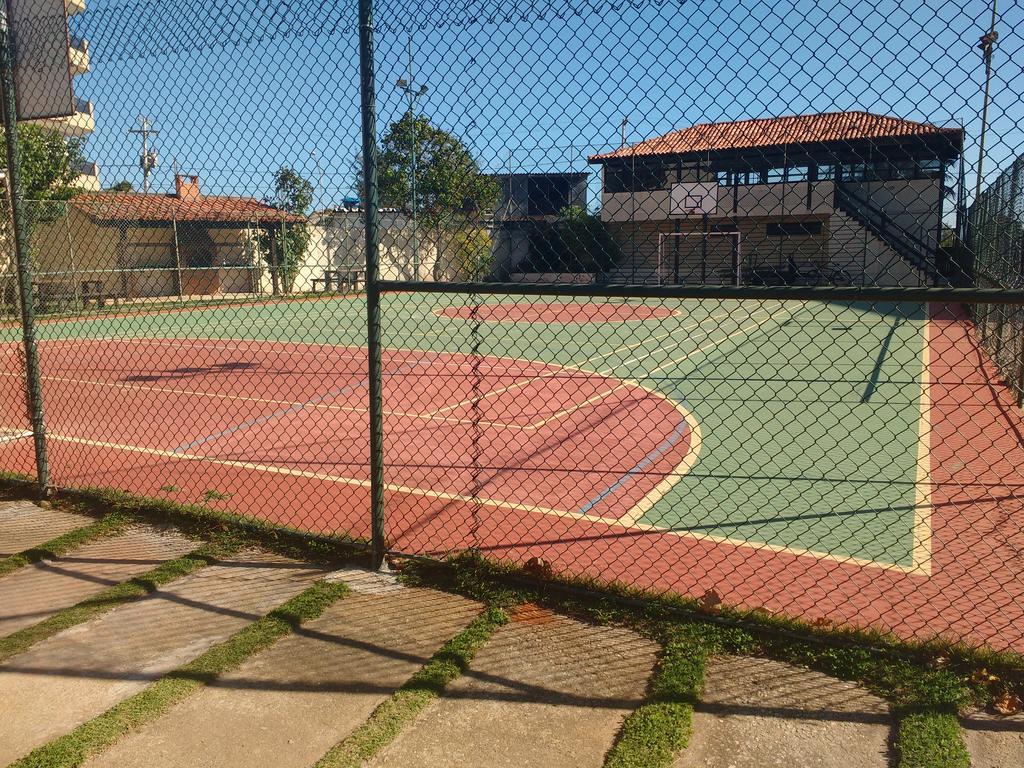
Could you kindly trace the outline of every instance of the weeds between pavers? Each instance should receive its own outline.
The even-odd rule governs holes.
[[[71,732],[44,745],[12,764],[10,768],[73,768],[80,765],[89,757],[102,751],[133,730],[154,719],[221,675],[236,668],[248,659],[304,623],[321,615],[325,609],[350,591],[342,582],[319,581],[298,595],[178,669],[169,673],[145,689],[78,727]]]
[[[958,766],[957,756],[967,755],[955,714],[969,706],[987,704],[992,694],[990,687],[977,679],[977,663],[968,667],[963,657],[954,661],[940,652],[951,652],[948,645],[910,645],[891,641],[885,649],[852,644],[849,639],[857,630],[838,632],[844,642],[838,646],[827,644],[828,635],[802,638],[772,631],[775,627],[758,628],[719,623],[677,613],[674,598],[627,605],[614,596],[565,591],[556,585],[528,584],[507,579],[522,574],[518,569],[470,555],[452,557],[446,564],[411,560],[401,564],[403,578],[410,583],[452,591],[481,601],[497,596],[505,601],[528,601],[599,624],[609,623],[627,627],[661,643],[664,648],[645,703],[626,720],[605,764],[616,768],[668,766],[688,739],[693,705],[702,686],[704,661],[712,654],[756,655],[810,668],[860,685],[890,702],[896,724],[896,747],[902,768],[930,768],[934,766]]]
[[[119,512],[111,512],[95,522],[87,524],[51,540],[0,560],[0,577],[24,567],[48,559],[56,558],[82,545],[119,534],[127,528],[133,521],[130,516]]]
[[[58,612],[36,624],[24,628],[0,639],[0,663],[25,651],[33,645],[66,629],[85,622],[119,606],[144,597],[175,580],[198,570],[234,552],[236,547],[219,544],[204,544],[186,555],[163,563],[147,572],[110,587],[102,592]]]
[[[456,556],[446,563],[404,561],[405,580],[459,593],[492,605],[508,605],[529,599],[597,623],[617,622],[662,642],[664,625],[700,624],[708,642],[708,653],[756,654],[808,667],[861,685],[892,703],[897,722],[897,749],[905,767],[939,765],[943,756],[963,751],[962,739],[947,728],[915,726],[936,723],[969,705],[988,706],[997,695],[1024,692],[1024,658],[1017,654],[979,649],[947,641],[907,642],[876,631],[819,625],[757,611],[740,611],[717,605],[711,611],[700,601],[675,595],[656,594],[624,585],[570,577],[489,561],[475,554]],[[349,559],[366,544],[354,538],[318,536],[204,507],[136,497],[119,491],[95,490],[63,494],[68,498],[95,507],[108,506],[146,518],[173,522],[188,531],[227,532],[276,552],[322,561]],[[674,709],[676,717],[649,718],[667,734],[683,722],[682,710]],[[911,746],[911,731],[920,736]]]
[[[354,768],[372,757],[394,740],[401,730],[431,703],[441,695],[448,684],[464,673],[479,649],[509,617],[503,609],[492,605],[449,641],[419,670],[394,693],[374,710],[365,723],[333,748],[315,764],[314,768]]]

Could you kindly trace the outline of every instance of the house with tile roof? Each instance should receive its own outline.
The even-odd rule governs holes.
[[[948,169],[959,159],[963,145],[963,130],[858,111],[696,125],[588,158],[602,169],[601,217],[622,249],[622,259],[606,277],[610,282],[664,283],[916,285],[942,283],[945,278],[938,254]]]
[[[253,198],[202,194],[198,176],[178,176],[173,193],[139,193],[85,192],[61,203],[52,203],[32,237],[37,282],[48,296],[78,297],[98,294],[125,299],[241,293],[278,293],[283,287],[282,270],[270,267],[284,263],[284,255],[276,253],[275,238],[266,235],[306,222],[304,218],[275,208]]]

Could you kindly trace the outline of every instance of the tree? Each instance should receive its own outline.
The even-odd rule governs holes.
[[[410,211],[412,207],[411,183],[412,151],[415,140],[416,160],[416,211],[418,219],[426,226],[432,227],[496,208],[500,199],[500,187],[494,179],[482,173],[478,164],[464,143],[457,137],[432,124],[425,116],[407,112],[401,119],[389,126],[382,139],[379,155],[378,175],[381,206],[399,208]],[[361,167],[357,184],[363,189]]]
[[[579,206],[568,206],[559,211],[558,220],[553,224],[540,224],[530,234],[532,258],[524,267],[527,271],[548,272],[602,272],[616,263],[621,255],[619,247],[600,219]]]
[[[278,264],[272,263],[269,247],[267,258],[271,271],[273,290],[276,295],[280,287],[284,293],[289,293],[292,289],[299,267],[302,263],[309,243],[310,235],[305,224],[283,224],[272,233]],[[274,194],[265,202],[288,213],[306,217],[313,202],[314,186],[296,171],[283,164],[274,175]]]
[[[22,190],[25,201],[24,220],[30,251],[32,247],[32,234],[38,224],[56,219],[63,214],[63,205],[51,202],[66,200],[75,194],[76,190],[71,186],[78,173],[78,168],[83,161],[80,138],[67,140],[57,132],[29,123],[21,123],[18,128],[21,163]],[[0,238],[8,244],[12,235],[9,229],[10,215],[8,195],[6,191],[0,198]],[[0,168],[7,170],[6,136],[0,130]],[[14,291],[8,286],[0,286],[0,295],[5,302],[13,302]],[[0,273],[5,272],[3,261],[0,261]],[[5,254],[11,250],[4,246]]]
[[[133,186],[128,180],[122,180],[108,187],[106,191],[118,193],[127,193],[135,191]]]

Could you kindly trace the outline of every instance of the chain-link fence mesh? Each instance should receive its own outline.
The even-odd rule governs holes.
[[[979,286],[1010,289],[1024,287],[1024,191],[1022,175],[1024,160],[1024,155],[1009,165],[971,205],[968,214],[968,253],[972,254],[975,280]],[[1024,309],[1019,305],[999,305],[977,304],[972,312],[982,344],[999,370],[1005,384],[1014,390],[1019,404],[1024,400]]]
[[[624,584],[818,623],[877,628],[904,638],[942,637],[1024,652],[1022,342],[1021,301],[1021,10],[971,2],[599,2],[267,3],[117,2],[69,2],[67,48],[39,42],[49,28],[64,34],[64,9],[12,16],[19,111],[45,100],[62,110],[18,124],[21,183],[6,196],[2,298],[5,390],[0,412],[0,470],[36,475],[42,426],[27,401],[21,295],[30,296],[40,365],[51,486],[108,487],[367,541],[393,552],[437,557],[469,550],[539,575]],[[12,203],[24,213],[19,233],[10,228]]]

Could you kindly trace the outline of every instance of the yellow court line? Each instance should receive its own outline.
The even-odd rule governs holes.
[[[657,336],[649,337],[637,343],[622,346],[612,351],[591,357],[581,363],[569,365],[560,365],[559,370],[542,374],[489,391],[479,397],[465,400],[428,413],[432,414],[444,412],[469,405],[512,390],[522,388],[534,382],[561,375],[566,369],[601,375],[608,375],[604,372],[594,372],[582,367],[597,360],[604,360],[616,354],[686,331],[693,330],[700,327],[709,320],[718,320],[727,318],[729,314],[716,316],[711,315],[695,324],[681,327]],[[664,351],[664,347],[659,350],[652,350],[649,354],[620,363],[619,366],[629,363],[637,362],[651,356],[659,351]],[[678,347],[687,339],[680,339],[671,346]]]
[[[354,487],[371,488],[371,481],[278,466],[214,458],[159,449],[80,438],[51,433],[47,433],[49,439],[68,443],[120,450],[148,455],[250,470],[320,480]],[[410,495],[448,501],[460,501],[484,506],[549,515],[561,516],[567,513],[545,507],[504,500],[438,491],[389,483],[384,483],[383,488],[388,491],[404,493]]]
[[[930,448],[931,430],[930,412],[932,407],[930,391],[930,329],[929,306],[925,302],[925,319],[923,333],[922,373],[915,486],[915,495],[912,554],[912,566],[915,572],[930,576],[932,572],[932,553],[931,452]]]
[[[541,420],[527,426],[523,429],[531,430],[535,430],[549,423],[560,419],[596,402],[604,399],[617,391],[626,387],[625,382],[599,393],[582,402],[553,413]]]
[[[687,531],[678,531],[640,522],[624,523],[619,519],[600,517],[576,512],[489,498],[429,490],[416,487],[385,483],[383,487],[388,491],[445,501],[460,501],[487,507],[547,515],[597,523],[626,530],[642,531],[728,544],[740,548],[763,550],[863,566],[871,566],[902,572],[917,572],[915,568],[876,562],[854,557],[837,555]],[[370,481],[269,465],[220,459],[142,447],[78,438],[52,433],[47,434],[51,440],[183,460],[332,482],[355,487],[370,488]]]

